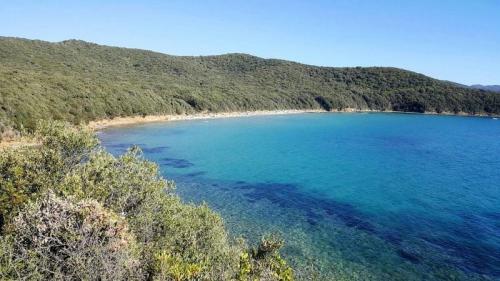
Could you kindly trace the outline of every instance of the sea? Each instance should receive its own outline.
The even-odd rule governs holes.
[[[242,237],[254,246],[264,234],[274,233],[286,240],[281,254],[295,269],[297,279],[338,280],[500,280],[500,121],[487,117],[444,116],[415,114],[380,113],[306,113],[296,114],[150,123],[104,129],[98,135],[104,147],[117,156],[135,144],[141,147],[146,158],[159,164],[163,177],[176,181],[176,191],[185,202],[206,203],[222,216],[232,238]]]

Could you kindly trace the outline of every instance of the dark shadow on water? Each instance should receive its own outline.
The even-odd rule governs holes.
[[[116,143],[110,144],[102,143],[102,144],[109,152],[115,156],[118,156],[125,153],[130,148],[134,146],[138,146],[139,147],[144,151],[143,147],[146,145],[142,144],[124,143]]]
[[[185,159],[171,158],[163,158],[159,160],[158,161],[161,166],[169,166],[175,168],[186,168],[194,166],[194,164],[189,161]]]
[[[386,241],[394,245],[400,245],[403,241],[403,240],[400,233],[395,232],[391,231],[384,231],[383,235],[382,233],[382,238]]]
[[[497,278],[500,276],[500,253],[494,244],[500,242],[500,238],[490,239],[494,237],[500,237],[500,214],[493,212],[472,215],[464,213],[455,214],[463,220],[459,223],[451,224],[418,214],[402,213],[397,216],[401,219],[393,221],[394,225],[384,225],[376,224],[377,220],[360,211],[353,205],[333,199],[323,197],[319,194],[304,192],[298,185],[268,182],[262,183],[252,183],[244,181],[223,182],[204,179],[202,174],[193,173],[182,175],[179,182],[185,181],[189,182],[206,183],[204,192],[214,194],[218,193],[214,189],[232,193],[246,201],[257,206],[259,201],[264,200],[272,203],[277,209],[299,211],[311,231],[319,230],[327,225],[341,225],[364,232],[380,239],[392,246],[394,252],[402,261],[421,266],[445,264],[466,272]],[[336,246],[335,241],[331,240],[332,246]],[[176,162],[171,159],[167,162]]]
[[[234,188],[247,191],[242,193],[250,203],[256,202],[260,200],[267,200],[277,205],[281,208],[288,209],[296,209],[304,211],[307,220],[310,225],[314,226],[318,224],[321,219],[337,219],[343,222],[346,226],[354,228],[374,234],[377,232],[374,226],[368,220],[364,219],[362,214],[353,206],[349,204],[340,202],[330,199],[315,198],[303,193],[297,186],[292,184],[270,183],[251,184],[242,182],[244,183],[235,184]]]
[[[121,149],[127,149],[135,145],[140,146],[142,146],[142,144],[136,144],[124,143],[121,143],[117,144],[103,144],[104,146],[108,148]]]
[[[476,217],[466,217],[465,224],[460,226],[436,225],[437,229],[444,229],[449,235],[434,237],[431,229],[428,233],[406,233],[377,226],[370,222],[371,218],[356,209],[353,205],[328,198],[322,198],[305,193],[297,186],[293,184],[271,183],[248,183],[240,181],[233,184],[233,189],[241,190],[243,195],[249,203],[253,203],[263,200],[267,200],[283,209],[301,210],[311,228],[317,228],[322,223],[329,220],[342,222],[345,226],[359,230],[375,236],[394,246],[397,255],[401,258],[414,264],[419,264],[424,260],[425,250],[418,245],[416,249],[404,247],[403,243],[406,239],[410,239],[405,243],[413,243],[414,239],[428,242],[424,244],[447,257],[445,262],[453,265],[467,272],[490,275],[496,277],[500,276],[500,252],[495,252],[495,247],[483,243],[480,232],[485,230],[477,228],[478,222]],[[413,221],[402,222],[401,229],[408,228],[403,224],[420,224],[425,225],[427,221],[420,216]],[[489,219],[496,219],[498,214],[490,213],[486,215]]]
[[[149,147],[146,147],[140,146],[143,152],[147,154],[150,154],[161,153],[165,150],[169,148],[168,146]]]
[[[134,146],[138,146],[145,154],[153,154],[160,153],[169,148],[168,146],[163,146],[149,147],[144,144],[124,143],[119,143],[109,144],[103,143],[102,145],[111,151],[114,152],[120,153],[120,154],[125,152],[130,148]]]
[[[194,172],[182,175],[185,177],[188,178],[194,178],[202,176],[206,174],[206,172],[202,171],[197,171],[199,172]]]
[[[466,271],[500,277],[500,251],[498,245],[493,245],[493,237],[500,237],[500,233],[499,229],[492,229],[493,224],[483,222],[484,216],[477,216],[458,214],[464,220],[459,224],[448,225],[446,229],[448,236],[441,235],[437,236],[430,233],[426,235],[420,234],[417,236],[430,245],[453,259],[448,262]],[[496,243],[500,242],[500,238],[496,238]]]
[[[411,262],[412,263],[417,264],[421,262],[421,258],[416,254],[408,252],[402,249],[398,249],[397,252],[398,255],[402,258],[406,260]]]

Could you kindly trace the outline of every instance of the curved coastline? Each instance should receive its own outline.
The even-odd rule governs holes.
[[[491,117],[493,118],[500,117],[500,115],[474,114],[470,114],[463,112],[456,113],[452,112],[408,112],[400,111],[363,109],[348,108],[341,110],[333,110],[329,111],[321,109],[305,109],[271,110],[246,111],[232,112],[203,112],[191,114],[163,115],[130,116],[128,117],[118,117],[110,119],[103,119],[91,121],[86,126],[94,131],[98,131],[110,127],[115,127],[135,125],[139,124],[160,122],[193,120],[214,119],[243,117],[262,116],[281,115],[311,113],[387,113],[410,114],[440,115],[447,116],[478,117]]]
[[[466,144],[474,127],[483,124],[494,130],[477,130],[487,136],[498,129],[497,123],[489,117],[465,118],[427,114],[335,113],[331,114],[304,114],[220,120],[176,122],[113,128],[101,131],[100,136],[106,147],[118,154],[134,143],[145,148],[145,155],[161,165],[165,174],[179,185],[177,190],[185,201],[208,202],[227,220],[233,234],[257,238],[264,229],[278,229],[287,233],[285,253],[291,262],[302,262],[307,259],[299,253],[307,253],[320,261],[320,267],[326,269],[337,260],[361,260],[366,258],[365,246],[370,244],[368,252],[391,258],[370,263],[375,272],[391,267],[395,269],[405,264],[407,272],[426,266],[441,256],[441,252],[430,251],[449,244],[449,250],[460,255],[464,249],[455,241],[465,241],[468,231],[459,224],[433,223],[442,213],[438,211],[435,216],[422,211],[430,207],[426,198],[434,198],[438,191],[444,190],[440,199],[449,198],[451,206],[460,206],[456,213],[450,209],[450,219],[467,211],[461,207],[468,205],[445,194],[448,186],[451,193],[460,194],[459,189],[461,176],[470,175],[468,161],[459,160],[475,155],[480,159],[485,156],[479,146]],[[466,216],[462,219],[479,227],[491,219],[478,210],[476,222]],[[326,200],[325,190],[343,190],[352,190],[351,200],[332,192],[331,202]],[[429,224],[435,227],[415,237],[414,226]],[[429,240],[442,231],[458,235],[444,240]],[[378,198],[384,212],[373,213],[372,198]],[[414,200],[412,196],[419,187],[431,193]],[[343,234],[337,238],[325,239],[325,233],[336,233],[334,229],[341,229]],[[484,173],[493,161],[487,161],[488,155],[478,167]],[[474,251],[469,262],[481,261],[481,251]],[[489,184],[471,181],[472,185],[485,187]],[[370,192],[380,186],[380,197]],[[338,253],[335,259],[321,252]],[[455,268],[476,263],[455,263]],[[294,152],[301,147],[310,154]],[[294,128],[290,132],[281,128],[290,126]],[[478,134],[479,143],[493,139],[488,137],[482,141]],[[431,280],[430,274],[420,280]],[[308,168],[311,173],[309,178],[305,178]],[[409,195],[399,196],[404,189]],[[430,271],[417,271],[425,275]],[[426,243],[434,243],[430,249]],[[456,141],[459,134],[463,140]],[[446,139],[454,141],[451,146]],[[371,158],[377,154],[382,158]],[[312,185],[317,179],[317,187]],[[459,174],[456,169],[463,169]]]
[[[164,115],[130,116],[132,117],[119,117],[111,119],[105,119],[94,121],[90,121],[87,126],[94,130],[100,130],[108,127],[125,126],[137,124],[157,122],[190,120],[212,119],[260,116],[293,114],[308,113],[324,113],[329,112],[324,110],[316,110],[313,109],[309,110],[281,110],[259,111],[226,112],[203,112],[192,114]]]
[[[447,116],[478,117],[483,117],[500,118],[500,115],[474,114],[470,114],[463,112],[456,113],[450,112],[443,112],[439,113],[435,112],[409,112],[385,110],[386,111],[379,110],[363,109],[347,108],[342,110],[333,110],[329,111],[321,109],[295,109],[273,110],[244,111],[234,112],[202,112],[191,114],[171,114],[157,115],[135,116],[109,118],[96,120],[88,122],[86,126],[92,130],[97,131],[111,127],[129,126],[148,123],[175,121],[196,120],[229,118],[244,117],[281,115],[311,113],[387,113],[410,114],[440,115]],[[0,140],[0,149],[7,148],[18,147],[28,145],[33,145],[32,141],[27,141],[20,137],[19,138]]]

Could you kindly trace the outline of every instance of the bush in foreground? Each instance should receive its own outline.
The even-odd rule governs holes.
[[[50,123],[42,122],[34,137],[39,145],[6,151],[0,155],[0,279],[15,279],[44,280],[48,279],[113,280],[137,279],[146,280],[293,280],[293,271],[278,254],[282,241],[265,239],[257,249],[248,249],[230,238],[219,215],[205,205],[184,204],[174,192],[174,184],[161,178],[157,165],[144,159],[139,148],[133,148],[120,157],[114,157],[100,147],[94,134],[84,128],[76,128],[64,123]]]
[[[115,214],[103,208],[100,204],[93,200],[86,200],[78,202],[71,198],[62,199],[49,192],[36,202],[28,204],[7,229],[1,243],[8,245],[8,250],[6,254],[10,264],[9,268],[4,268],[6,275],[17,280],[25,279],[34,280],[91,280],[97,277],[102,280],[139,280],[141,276],[138,247],[134,237],[130,232],[126,221]]]

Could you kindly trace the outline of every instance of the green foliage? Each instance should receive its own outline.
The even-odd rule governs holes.
[[[67,175],[63,184],[63,192],[76,195],[85,198],[96,198],[105,206],[115,211],[128,217],[135,217],[140,211],[141,206],[147,204],[155,194],[161,194],[163,197],[163,192],[167,192],[173,189],[174,185],[160,177],[158,167],[155,163],[142,159],[141,152],[138,147],[134,147],[125,154],[117,158],[102,150],[98,150],[89,155],[88,160],[75,166],[73,170]]]
[[[74,194],[82,198],[95,198],[105,206],[127,218],[133,230],[139,237],[139,241],[152,249],[144,252],[144,260],[154,260],[157,255],[164,254],[166,250],[187,262],[191,264],[203,264],[200,275],[229,275],[237,262],[235,254],[236,249],[230,245],[221,218],[206,206],[197,206],[182,204],[179,198],[170,192],[174,189],[173,183],[163,180],[158,174],[158,168],[156,164],[143,160],[139,148],[133,148],[120,157],[116,158],[103,151],[99,151],[91,155],[88,161],[77,166],[66,178],[62,185],[62,189],[65,194]]]
[[[106,210],[95,201],[89,200],[77,202],[69,197],[64,199],[56,197],[53,193],[49,192],[34,203],[28,204],[9,226],[4,237],[1,237],[0,243],[10,245],[8,255],[3,257],[3,262],[8,261],[7,265],[1,264],[3,277],[15,280],[121,280],[127,279],[132,280],[142,279],[137,245],[134,237],[129,231],[126,221],[115,214]]]
[[[71,166],[78,163],[95,148],[96,148],[99,143],[97,138],[90,129],[83,126],[74,127],[69,125],[68,123],[60,122],[54,122],[40,121],[37,126],[36,135],[45,148],[57,151],[65,160],[69,160],[72,162],[64,164]]]
[[[22,156],[14,151],[6,150],[0,154],[0,230],[9,214],[11,215],[16,213],[19,207],[23,205],[29,199],[31,195],[40,191],[47,182],[43,175],[39,171],[39,167],[32,167],[40,160],[37,154],[32,155],[27,153]]]
[[[10,217],[15,216],[19,210],[28,200],[37,198],[37,196],[47,190],[48,187],[56,185],[62,179],[67,168],[64,164],[61,157],[52,151],[40,150],[33,148],[25,148],[27,149],[3,150],[0,156],[0,226]]]
[[[240,270],[237,276],[238,280],[274,280],[287,281],[294,280],[293,270],[279,254],[279,250],[284,244],[283,240],[278,235],[270,235],[263,237],[257,248],[248,250],[241,253],[240,258]]]
[[[192,280],[199,279],[200,277],[203,266],[199,264],[186,262],[178,256],[173,256],[166,251],[162,251],[155,255],[155,280],[174,280],[178,281],[185,280]]]
[[[86,158],[98,144],[97,138],[89,131],[83,128],[76,128],[62,122],[39,122],[35,139],[42,145],[13,150],[4,149],[0,155],[0,228],[7,217],[16,215],[19,209],[27,200],[34,199],[50,187],[57,187],[71,169]]]
[[[500,114],[500,96],[486,91],[468,88],[401,69],[381,67],[348,68],[317,67],[292,62],[262,58],[241,54],[199,57],[178,57],[140,50],[109,47],[73,40],[57,43],[0,37],[0,120],[7,120],[17,127],[35,128],[37,119],[65,120],[74,123],[123,116],[139,116],[149,114],[179,114],[203,111],[221,112],[251,110],[295,109],[314,109],[341,110],[346,108],[427,112],[463,112],[471,114]]]
[[[214,280],[218,279],[227,280],[234,276],[237,270],[239,253],[240,249],[236,246],[228,243],[229,239],[221,218],[205,205],[201,206],[187,205],[182,204],[177,200],[165,200],[159,213],[156,222],[160,229],[156,234],[157,238],[154,239],[156,249],[164,249],[180,258],[185,262],[192,264],[196,264],[201,266],[201,272],[198,274],[205,280]]]
[[[292,280],[292,271],[277,252],[283,241],[266,239],[256,250],[246,250],[238,243],[229,238],[221,217],[205,205],[184,204],[174,192],[174,183],[161,178],[157,165],[144,159],[139,148],[134,147],[120,157],[114,157],[99,146],[96,137],[88,131],[60,122],[41,122],[33,137],[39,145],[4,151],[0,156],[0,212],[2,220],[0,242],[0,279],[14,279],[23,278],[31,280],[61,279],[106,280],[142,279],[151,280],[230,280],[247,276],[252,279],[275,280]],[[244,253],[250,253],[250,271],[243,276],[241,266],[245,267]]]

